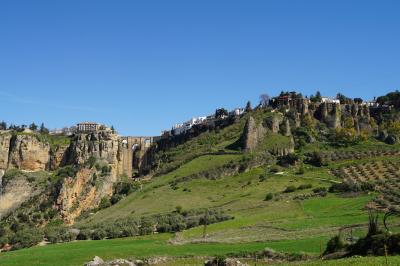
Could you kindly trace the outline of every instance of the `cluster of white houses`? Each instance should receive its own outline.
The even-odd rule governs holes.
[[[213,123],[218,119],[225,119],[229,117],[241,116],[244,112],[244,108],[235,108],[235,109],[228,113],[228,115],[223,115],[218,117],[218,118],[214,115],[195,117],[183,123],[180,123],[173,125],[171,130],[166,130],[161,132],[161,135],[165,137],[166,136],[179,135],[183,134],[192,128],[193,126],[198,125],[208,125]]]

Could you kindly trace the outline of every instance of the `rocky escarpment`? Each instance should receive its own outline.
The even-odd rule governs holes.
[[[59,193],[54,206],[58,209],[62,217],[68,223],[73,223],[74,219],[81,214],[82,210],[96,208],[103,197],[109,197],[113,191],[113,185],[122,172],[121,142],[119,136],[110,131],[103,131],[87,134],[75,134],[68,145],[51,145],[43,135],[33,133],[29,134],[4,131],[0,136],[0,182],[2,176],[13,169],[19,170],[23,172],[35,172],[47,170],[55,170],[54,175],[58,175],[59,169],[68,168],[69,170],[63,171],[62,177],[57,184]],[[5,213],[17,207],[26,200],[35,195],[31,183],[16,177],[0,186],[2,202],[0,202],[0,212]]]
[[[71,142],[71,143],[67,150],[66,160],[65,164],[77,165],[81,165],[88,161],[93,156],[99,163],[108,165],[111,167],[111,171],[114,176],[122,175],[122,151],[121,153],[122,144],[119,136],[109,131],[101,131],[101,132],[85,134],[79,134],[75,135]]]
[[[14,168],[26,170],[31,171],[36,171],[45,170],[49,168],[50,155],[50,144],[39,141],[35,135],[14,135],[11,139],[9,151],[8,168]]]
[[[247,121],[244,130],[242,138],[242,144],[244,148],[245,151],[254,151],[258,146],[260,142],[264,137],[266,133],[266,129],[260,124],[257,124],[254,118],[250,116]]]
[[[72,224],[77,217],[84,211],[98,207],[102,198],[111,196],[113,191],[113,185],[117,179],[110,174],[102,175],[97,172],[95,168],[87,169],[89,168],[82,168],[77,172],[75,176],[65,178],[56,203],[58,209],[62,218],[66,224]]]
[[[8,167],[9,154],[11,141],[12,135],[7,133],[4,133],[0,134],[0,170],[1,170],[5,171]]]
[[[37,171],[48,170],[50,169],[51,151],[51,147],[49,143],[40,140],[36,134],[15,134],[7,131],[0,134],[0,169],[4,171],[8,169],[17,169],[29,171]]]
[[[111,132],[103,132],[84,134],[78,134],[72,139],[71,143],[66,152],[66,164],[79,166],[77,171],[74,176],[69,176],[65,178],[56,203],[62,217],[66,223],[72,224],[76,218],[84,211],[98,207],[102,198],[111,196],[113,191],[113,185],[122,173],[121,143],[119,137]]]
[[[242,146],[244,150],[248,152],[252,152],[258,150],[266,150],[270,153],[274,155],[285,155],[294,152],[294,145],[293,140],[291,136],[291,129],[290,124],[288,119],[283,117],[283,115],[277,113],[273,114],[261,122],[257,122],[252,116],[249,116],[243,131],[240,141]],[[275,142],[273,141],[268,141],[269,139],[278,137],[282,138],[280,144],[274,143],[269,143],[273,145],[265,145],[264,141],[265,142]]]

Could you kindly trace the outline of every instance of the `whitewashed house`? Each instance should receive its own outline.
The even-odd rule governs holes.
[[[338,99],[327,97],[321,97],[321,102],[323,103],[327,103],[340,104],[340,100]]]

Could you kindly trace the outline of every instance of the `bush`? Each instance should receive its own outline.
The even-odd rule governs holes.
[[[85,165],[87,165],[90,169],[94,166],[96,162],[96,158],[94,156],[90,156],[86,162]]]
[[[289,153],[291,154],[284,155],[279,157],[278,160],[279,165],[286,167],[287,166],[291,165],[295,165],[300,158],[299,157],[299,156],[293,153]]]
[[[53,243],[66,242],[72,241],[76,239],[77,235],[73,233],[66,228],[62,227],[50,227],[45,230],[45,236],[49,242]]]
[[[138,189],[140,185],[137,183],[130,182],[124,181],[119,181],[121,182],[117,182],[114,186],[114,194],[117,194],[126,195],[126,196],[135,191],[138,190]]]
[[[63,167],[58,170],[56,175],[59,177],[64,178],[69,177],[73,177],[75,176],[77,171],[76,170],[73,166],[68,165],[68,166]]]
[[[5,245],[9,243],[9,238],[6,236],[1,236],[0,239],[0,248],[1,248]]]
[[[104,239],[107,235],[105,231],[102,229],[98,229],[94,230],[91,234],[91,239],[94,240],[100,240]]]
[[[282,192],[286,193],[290,193],[296,191],[296,187],[294,186],[290,186],[286,187],[286,189]]]
[[[278,166],[273,166],[270,168],[270,172],[273,173],[278,173],[280,170]]]
[[[326,249],[324,252],[324,254],[328,254],[336,252],[341,250],[345,248],[346,247],[346,243],[345,242],[341,236],[342,235],[338,235],[336,236],[335,236],[328,241]]]
[[[112,205],[113,205],[120,201],[123,197],[123,196],[119,194],[115,194],[111,197],[110,201]]]
[[[103,197],[100,202],[99,207],[99,209],[104,209],[110,207],[111,205],[110,199],[107,197]]]
[[[259,177],[259,182],[263,182],[267,179],[267,175],[265,174],[261,174]]]
[[[76,238],[78,240],[86,240],[90,239],[91,231],[87,229],[84,229],[80,230],[80,231]]]
[[[305,172],[304,166],[302,165],[301,165],[296,173],[296,174],[301,175],[303,175]]]
[[[319,152],[314,152],[310,154],[307,154],[307,158],[306,162],[312,165],[319,167],[326,165],[326,164],[321,153]]]
[[[35,228],[32,228],[28,229],[24,229],[17,232],[11,237],[10,242],[13,246],[13,249],[17,249],[31,247],[37,244],[43,240],[43,236],[41,232]]]
[[[310,184],[302,184],[296,189],[301,190],[308,189],[312,188],[312,185]]]
[[[265,199],[263,200],[267,201],[272,200],[274,196],[273,193],[268,193],[265,197]]]
[[[313,193],[323,197],[325,197],[327,194],[328,193],[326,187],[320,187],[313,189]]]

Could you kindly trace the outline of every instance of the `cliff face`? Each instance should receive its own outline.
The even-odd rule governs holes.
[[[121,142],[118,136],[109,132],[97,132],[99,133],[81,134],[76,135],[66,151],[65,159],[65,163],[73,165],[79,165],[81,166],[75,176],[66,178],[63,183],[57,201],[58,208],[62,217],[67,224],[72,224],[76,218],[84,211],[98,207],[102,198],[111,196],[113,191],[113,185],[122,173],[122,169],[121,146]],[[89,160],[95,161],[94,165],[87,165]]]
[[[18,169],[24,172],[34,172],[46,170],[56,170],[69,164],[75,170],[76,174],[64,178],[61,183],[61,188],[55,203],[56,208],[60,211],[61,216],[68,223],[73,223],[75,218],[80,215],[82,211],[97,207],[103,197],[111,196],[113,191],[113,185],[122,173],[122,167],[121,140],[117,135],[107,131],[75,135],[68,146],[51,147],[48,142],[40,141],[40,136],[33,134],[12,134],[12,132],[3,132],[0,136],[0,191],[1,196],[0,213],[5,213],[17,207],[35,194],[26,181],[18,178],[9,181],[6,185],[1,179],[5,172],[11,169]],[[90,160],[96,163],[89,164]],[[3,182],[5,187],[1,186]]]
[[[257,147],[259,143],[264,137],[266,133],[266,129],[260,124],[257,124],[254,118],[250,116],[246,123],[243,134],[242,139],[242,144],[246,152],[247,151],[254,151]]]
[[[2,133],[4,134],[0,134],[0,169],[4,171],[4,170],[8,168],[8,163],[10,147],[11,139],[12,135],[7,133]]]
[[[85,163],[90,157],[95,157],[98,163],[111,165],[111,173],[115,176],[122,175],[122,162],[123,160],[121,150],[121,142],[119,136],[110,132],[99,132],[97,133],[83,134],[79,134],[75,136],[67,150],[66,160],[66,164],[80,165]]]
[[[31,171],[37,171],[44,170],[48,169],[48,165],[50,160],[50,145],[39,141],[36,136],[32,135],[16,135],[11,138],[9,153],[9,157],[8,168],[14,168],[26,170]]]
[[[64,181],[57,200],[56,205],[60,212],[61,216],[66,224],[73,224],[75,219],[84,211],[92,209],[98,206],[102,198],[111,196],[113,191],[113,185],[117,179],[112,174],[104,175],[99,175],[95,168],[90,169],[84,168],[78,171],[75,177],[67,177]]]

